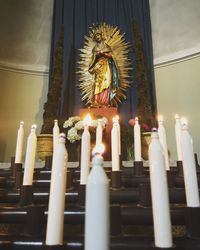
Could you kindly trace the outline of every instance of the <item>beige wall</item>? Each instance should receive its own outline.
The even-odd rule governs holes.
[[[33,75],[25,73],[20,73],[0,70],[0,162],[9,161],[11,156],[15,155],[15,150],[17,131],[20,121],[23,120],[25,124],[25,137],[27,140],[27,136],[29,133],[31,124],[36,123],[38,126],[37,133],[39,133],[42,122],[43,104],[45,102],[47,94],[48,82],[47,75]],[[26,144],[26,140],[25,141],[24,149],[25,151]]]
[[[177,112],[178,115],[188,117],[189,125],[189,129],[191,134],[193,138],[194,146],[194,151],[200,156],[200,113],[199,109],[200,105],[200,57],[195,58],[169,65],[166,65],[155,69],[155,75],[156,89],[158,112],[164,116],[169,149],[171,154],[171,160],[176,160],[176,151],[174,127],[174,116]]]
[[[0,161],[9,161],[11,156],[15,154],[15,148],[17,131],[20,121],[24,119],[25,125],[25,140],[29,134],[31,124],[36,123],[38,127],[37,131],[39,134],[42,121],[43,105],[46,99],[47,94],[48,82],[47,78],[49,63],[49,56],[51,36],[53,8],[53,0],[19,0],[5,0],[0,2],[0,77]],[[26,139],[25,141],[24,150],[26,146]]]
[[[181,116],[187,117],[189,121],[189,129],[194,141],[194,150],[200,155],[200,125],[199,127],[200,115],[199,108],[200,104],[200,100],[199,96],[200,92],[200,56],[186,61],[178,62],[174,64],[163,66],[155,69],[155,75],[156,89],[158,112],[164,116],[167,138],[172,161],[176,160],[176,149],[174,133],[174,116],[177,112]],[[47,75],[34,75],[23,73],[19,73],[1,70],[0,73],[0,152],[0,161],[9,161],[11,156],[13,156],[15,151],[16,135],[20,120],[24,120],[25,124],[25,139],[29,133],[31,124],[36,123],[38,126],[37,133],[39,134],[42,121],[43,105],[46,100],[48,85]]]

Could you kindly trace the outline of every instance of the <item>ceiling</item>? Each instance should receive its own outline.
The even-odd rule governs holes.
[[[154,60],[154,64],[156,65],[170,62],[175,60],[179,60],[189,56],[194,56],[200,53],[200,48],[200,1],[198,0],[150,0],[151,19],[152,29],[153,44]]]
[[[28,72],[39,74],[48,72],[48,64],[50,47],[51,33],[51,25],[53,4],[53,0],[0,0],[0,68],[15,70],[22,70]],[[150,0],[151,17],[154,60],[154,65],[160,65],[182,59],[189,56],[195,56],[199,54],[200,50],[200,0]]]

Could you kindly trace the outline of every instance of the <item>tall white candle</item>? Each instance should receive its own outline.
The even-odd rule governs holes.
[[[187,206],[190,207],[198,207],[200,206],[199,195],[197,178],[195,160],[194,158],[193,145],[192,139],[188,131],[188,127],[187,124],[183,124],[182,126],[181,145],[183,161],[183,167],[184,177],[186,196]]]
[[[176,114],[175,117],[175,135],[176,139],[177,155],[178,161],[182,161],[182,157],[181,144],[181,124],[179,115]]]
[[[32,185],[34,169],[35,162],[36,148],[37,144],[36,129],[37,126],[36,125],[32,125],[30,134],[29,135],[27,140],[27,144],[25,160],[24,174],[23,179],[23,185]]]
[[[111,132],[111,148],[112,164],[112,171],[118,171],[120,170],[119,155],[119,139],[117,123],[115,119],[113,119],[113,126]]]
[[[102,142],[103,129],[100,121],[98,120],[96,131],[96,145],[100,145]]]
[[[159,118],[158,125],[158,129],[159,139],[161,144],[163,148],[165,160],[165,166],[166,170],[170,170],[169,162],[168,151],[167,143],[166,134],[165,128],[163,124],[163,118],[161,115]]]
[[[80,176],[80,184],[82,185],[86,185],[87,181],[87,178],[89,174],[90,166],[90,158],[91,142],[91,138],[88,127],[91,121],[91,120],[90,116],[88,116],[84,119],[83,124],[84,122],[84,130],[82,135],[81,144],[81,159]]]
[[[165,162],[163,149],[160,143],[158,134],[155,130],[152,134],[152,139],[149,148],[149,153],[150,175],[151,190],[152,202],[153,215],[154,227],[154,233],[155,243],[156,247],[165,248],[173,246],[172,239],[171,223],[170,214],[169,204],[168,191],[167,180],[165,166]]]
[[[56,167],[52,169],[51,179],[50,194],[49,198],[48,215],[46,235],[46,245],[62,245],[63,243],[63,237],[64,219],[65,197],[66,186],[67,168],[68,155],[66,150],[65,143],[65,134],[61,133],[59,137],[59,141],[55,154],[55,161]]]
[[[141,132],[138,118],[136,116],[135,120],[134,131],[134,149],[135,157],[135,161],[141,161]]]
[[[116,119],[116,123],[118,131],[118,140],[119,152],[120,157],[121,155],[121,131],[119,121],[119,117],[117,114]]]
[[[59,137],[60,131],[58,124],[58,120],[54,120],[53,135],[53,154],[55,154],[55,151],[59,141]]]
[[[24,123],[22,120],[20,123],[20,126],[18,130],[17,139],[16,147],[15,158],[15,163],[22,163],[22,152],[23,148],[24,132]]]
[[[85,233],[85,245],[84,250],[109,250],[109,243],[110,235],[109,220],[110,222],[109,213],[109,182],[107,176],[104,171],[103,166],[103,158],[100,154],[96,154],[92,160],[92,169],[88,177],[86,188],[86,198]]]

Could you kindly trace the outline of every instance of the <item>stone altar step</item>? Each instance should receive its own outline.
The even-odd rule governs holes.
[[[138,204],[140,203],[140,199],[144,194],[143,187],[142,183],[138,188],[123,188],[116,190],[111,189],[110,192],[110,199],[111,203],[131,203],[129,204],[134,203]],[[18,190],[10,190],[0,189],[0,204],[3,203],[18,203],[20,199],[20,191]],[[169,188],[169,197],[170,203],[174,203],[185,204],[186,200],[185,195],[185,190],[182,188]],[[48,203],[49,195],[49,190],[45,188],[36,188],[34,189],[33,198],[33,202],[36,204],[42,204],[42,203],[46,204]],[[72,190],[67,190],[65,194],[66,200],[66,204],[69,203],[74,203],[78,202],[78,189],[70,189]],[[146,195],[151,195],[147,193],[146,193]]]
[[[34,237],[24,235],[18,236],[13,236],[11,237],[7,235],[0,235],[0,248],[3,250],[44,250],[53,249],[46,246],[44,241],[44,237]],[[113,250],[155,250],[162,249],[154,247],[154,240],[152,236],[145,237],[141,236],[123,235],[112,237],[110,239],[110,249]],[[200,239],[193,239],[186,237],[174,237],[174,249],[185,250],[192,250],[199,249],[200,243]],[[84,249],[83,245],[84,239],[83,235],[79,235],[75,237],[71,236],[65,238],[65,240],[63,248],[58,248],[65,250],[82,250]]]

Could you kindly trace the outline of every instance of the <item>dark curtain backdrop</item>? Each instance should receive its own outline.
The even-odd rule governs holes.
[[[54,0],[54,13],[53,20],[52,43],[51,57],[50,74],[52,70],[55,50],[61,29],[62,23],[64,26],[64,49],[63,80],[60,104],[60,109],[58,112],[58,116],[66,119],[69,116],[78,114],[80,107],[84,107],[84,105],[81,101],[80,94],[77,85],[78,85],[78,81],[76,73],[77,69],[77,61],[79,58],[79,49],[83,47],[84,43],[84,38],[92,24],[97,23],[105,22],[111,25],[119,27],[122,33],[125,33],[126,40],[132,45],[134,44],[134,36],[132,30],[132,20],[135,19],[142,37],[146,59],[148,75],[148,79],[150,83],[152,92],[152,100],[153,110],[155,107],[154,83],[153,78],[153,62],[152,49],[151,28],[150,19],[149,0]],[[136,109],[136,88],[134,82],[134,70],[135,66],[134,53],[134,49],[132,49],[130,55],[132,63],[133,69],[132,73],[133,77],[131,88],[128,89],[127,98],[119,108],[123,119],[127,121],[130,117],[135,115]]]

